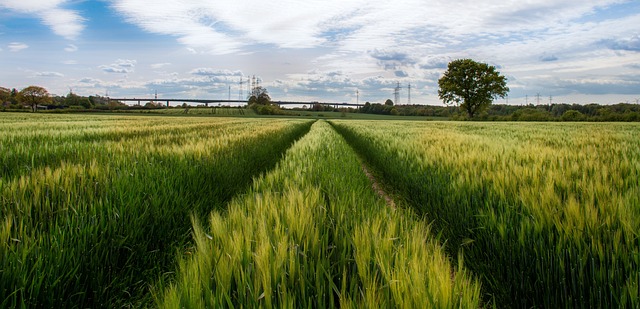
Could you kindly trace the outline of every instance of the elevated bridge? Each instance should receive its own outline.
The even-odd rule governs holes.
[[[166,106],[169,107],[171,102],[190,103],[204,103],[207,107],[211,102],[212,104],[219,103],[247,103],[247,100],[228,100],[206,99],[168,99],[146,98],[109,98],[108,97],[109,101],[130,102],[137,102],[137,105],[141,105],[141,103],[152,102],[166,102]]]
[[[323,102],[311,101],[313,102],[295,101],[272,101],[273,104],[276,104],[281,106],[284,105],[306,105],[310,107],[317,104],[325,106],[340,107],[361,107],[365,105],[363,104],[347,103],[341,103]]]
[[[147,102],[166,102],[166,106],[169,107],[171,102],[188,103],[201,103],[208,107],[209,104],[213,104],[240,103],[247,104],[248,100],[231,100],[209,99],[169,99],[147,98],[108,98],[109,101],[130,102],[137,102],[137,106]],[[287,105],[306,105],[310,107],[317,104],[325,106],[337,107],[361,107],[365,104],[343,103],[325,102],[309,101],[311,102],[300,101],[272,101],[272,103],[280,106]]]

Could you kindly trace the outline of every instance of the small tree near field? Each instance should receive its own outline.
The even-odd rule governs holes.
[[[439,87],[438,94],[445,104],[460,104],[460,106],[468,115],[471,118],[480,113],[490,106],[493,100],[499,97],[505,97],[509,91],[509,89],[506,84],[506,78],[497,71],[495,67],[484,63],[479,63],[469,59],[460,59],[452,61],[448,65],[448,69],[438,81]]]
[[[48,92],[45,88],[37,86],[30,86],[23,89],[18,93],[18,97],[21,102],[29,104],[32,108],[33,112],[37,112],[37,105],[42,104],[51,103],[51,98]]]
[[[271,103],[271,99],[266,89],[260,86],[258,86],[253,89],[251,94],[248,100],[248,104],[270,105]]]
[[[272,115],[281,114],[282,112],[277,104],[272,103],[271,99],[266,89],[259,86],[254,88],[248,100],[248,104],[249,108],[253,109],[257,114],[268,115]]]

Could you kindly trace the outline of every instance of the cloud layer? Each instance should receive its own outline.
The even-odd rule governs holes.
[[[35,15],[42,20],[43,24],[49,26],[55,34],[72,40],[78,37],[84,28],[85,18],[82,17],[80,12],[64,8],[68,1],[62,0],[0,0],[0,6],[25,15]]]
[[[234,98],[239,94],[239,80],[249,74],[261,75],[272,96],[287,99],[356,101],[356,92],[365,100],[380,101],[393,96],[393,90],[399,81],[403,88],[403,98],[408,98],[408,83],[412,84],[413,102],[437,103],[437,80],[452,59],[471,58],[494,65],[508,77],[512,98],[540,93],[556,96],[576,94],[602,94],[609,93],[631,95],[640,89],[640,4],[634,0],[486,0],[482,1],[418,0],[322,0],[301,1],[287,0],[262,1],[254,0],[215,1],[205,0],[180,0],[151,2],[143,0],[106,0],[98,2],[112,19],[104,25],[95,22],[100,19],[82,10],[82,2],[62,0],[0,0],[0,14],[3,9],[34,17],[65,41],[54,48],[64,54],[55,63],[65,63],[69,72],[51,65],[33,69],[28,62],[15,71],[43,72],[32,76],[65,79],[67,84],[91,93],[101,92],[108,88],[113,93],[144,95],[155,91],[194,96],[202,95],[226,97],[231,86]],[[82,40],[83,31],[99,27],[107,29],[113,25],[130,27],[121,33],[136,32],[138,36],[116,48],[119,38],[100,43],[100,37]],[[3,45],[7,55],[17,56],[36,51],[38,43],[21,38],[13,38]],[[154,38],[141,44],[147,36]]]

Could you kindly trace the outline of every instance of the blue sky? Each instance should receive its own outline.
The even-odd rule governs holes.
[[[157,91],[159,98],[229,98],[237,99],[240,94],[239,83],[249,77],[256,74],[275,100],[294,100],[356,102],[356,90],[360,101],[380,102],[393,97],[393,89],[399,81],[402,87],[400,103],[407,103],[410,83],[412,103],[441,104],[437,96],[437,81],[451,59],[468,58],[494,65],[508,78],[510,104],[538,103],[554,102],[610,104],[640,100],[640,1],[608,0],[460,0],[309,0],[305,1],[213,0],[148,1],[142,0],[69,1],[59,0],[0,0],[0,86],[20,89],[30,85],[41,85],[54,94],[65,95],[70,91],[83,95],[107,94],[112,97],[150,97]]]

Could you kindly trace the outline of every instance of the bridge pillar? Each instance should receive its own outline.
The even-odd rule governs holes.
[[[167,107],[171,106],[169,105],[169,101],[166,101],[166,107]]]

